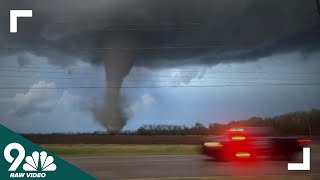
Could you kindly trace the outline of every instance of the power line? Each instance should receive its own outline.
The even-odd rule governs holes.
[[[151,23],[132,23],[128,24],[120,23],[107,23],[105,19],[101,20],[100,20],[96,18],[94,20],[98,21],[102,21],[104,25],[104,26],[108,27],[109,26],[178,26],[189,25],[193,26],[198,25],[204,24],[200,22],[196,22],[188,21],[176,23],[177,22],[169,22]],[[59,20],[61,21],[55,21],[51,23],[55,24],[59,24],[70,25],[77,24],[77,25],[80,23],[75,23],[74,21]],[[83,22],[82,22],[79,24],[83,24]],[[89,21],[92,22],[92,21],[93,20]],[[87,25],[86,23],[85,25]]]
[[[154,86],[156,87],[161,86],[159,87],[166,86],[179,86],[183,87],[187,86],[213,86],[229,84],[234,85],[246,85],[250,86],[255,85],[267,84],[267,85],[271,83],[272,84],[306,84],[317,83],[310,81],[312,82],[287,82],[283,81],[283,82],[276,81],[270,82],[266,81],[254,82],[247,81],[247,82],[227,81],[207,82],[199,82],[193,81],[193,82],[173,81],[161,81],[163,82],[149,80],[151,81],[148,82],[156,82],[157,84],[148,85],[148,83],[143,83],[145,84],[138,86],[141,87],[145,87]],[[114,82],[107,82],[109,83],[103,82],[95,82],[85,83],[81,82],[83,83],[74,83],[73,82],[72,87],[76,87],[80,86],[83,87],[83,84],[87,84],[84,86],[90,86],[96,87],[96,86],[100,87],[101,84],[108,84],[108,87],[118,87],[112,84],[118,84]],[[129,82],[124,83],[124,85],[120,87],[129,87],[133,86],[136,87],[137,85],[131,81],[131,83]],[[69,87],[71,83],[64,83],[60,82],[62,83],[54,83],[59,87]],[[4,87],[9,87],[17,84],[9,83],[2,83],[3,88]],[[29,85],[25,84],[21,86],[27,86]]]
[[[67,70],[65,71],[41,71],[31,70],[27,70],[11,69],[12,70],[4,69],[0,69],[0,72],[13,72],[28,73],[41,73],[56,74],[82,74],[91,75],[89,74],[93,75],[95,73],[85,72],[72,72]]]
[[[220,48],[224,46],[214,45],[208,45],[206,46],[172,46],[154,47],[113,47],[102,47],[98,48],[88,47],[81,47],[77,48],[75,47],[67,48],[65,49],[74,50],[80,50],[84,51],[89,50],[121,50],[125,51],[132,50],[152,50],[169,49],[167,50],[174,49],[205,49]],[[26,50],[24,49],[33,50],[52,50],[52,48],[46,47],[30,47],[26,48],[16,47],[0,47],[0,50]]]
[[[175,31],[192,30],[196,31],[194,30],[200,30],[200,27],[164,27],[162,28],[103,28],[99,31]]]
[[[185,70],[177,68],[173,68],[175,69],[167,69],[167,73],[173,73],[171,72],[182,73],[200,73],[204,72],[207,74],[211,74],[209,73],[215,74],[228,74],[232,73],[239,74],[320,74],[320,71],[303,72],[303,71],[292,72],[278,71],[269,71],[271,72],[265,71],[216,71],[212,71],[208,72],[208,70],[207,69],[199,70]],[[14,71],[22,70],[22,72],[47,72],[49,71],[45,71],[31,70],[33,71],[27,70],[27,71],[24,69],[31,69],[52,70],[62,70],[60,71],[53,71],[54,73],[58,72],[59,73],[63,73],[67,72],[74,73],[71,71],[76,70],[82,69],[84,68],[76,67],[60,67],[40,66],[26,66],[6,65],[0,65],[0,71],[10,71],[7,69],[14,69]],[[115,65],[109,65],[114,68],[119,67],[123,67],[123,66],[127,67],[127,65],[124,65],[119,64]],[[164,73],[159,71],[162,71],[160,70],[156,70],[151,72],[153,72],[160,73]],[[134,65],[134,67],[138,67],[143,65],[139,64],[141,65]],[[74,72],[77,73],[90,73],[88,72]],[[139,74],[140,72],[137,73],[133,71],[132,70],[131,74],[134,73]]]
[[[16,69],[45,69],[60,70],[60,69],[63,70],[82,69],[79,67],[69,67],[71,68],[58,67],[42,66],[23,66],[7,65],[0,65],[0,68]]]
[[[315,74],[320,75],[320,72],[276,72],[258,71],[228,71],[224,72],[220,71],[211,71],[209,72],[205,72],[205,74]],[[201,73],[201,71],[187,71],[181,70],[173,71],[167,70],[169,71],[168,73],[172,72],[181,73]],[[137,72],[136,74],[138,74]]]
[[[47,73],[45,72],[52,73],[70,73],[70,74],[74,73],[78,74],[83,73],[87,74],[91,72],[75,72],[72,70],[83,69],[79,67],[73,67],[67,68],[59,67],[39,66],[15,66],[11,65],[11,66],[0,65],[0,71],[11,71],[13,70],[6,70],[9,69],[14,69],[13,71],[24,72],[40,72]],[[294,72],[274,71],[269,72],[265,71],[212,71],[208,72],[206,69],[204,72],[207,74],[233,74],[231,73],[238,74],[319,74],[320,76],[320,71],[307,72],[297,71],[299,72]],[[168,72],[167,73],[177,72],[175,73],[202,73],[203,71],[204,70],[170,70],[170,69],[166,71]],[[24,70],[27,69],[31,69],[52,70],[62,70],[60,71],[49,71],[51,72],[45,71],[41,71],[35,70],[29,71],[31,70]],[[126,66],[128,65],[111,65],[111,67],[119,67]],[[143,73],[131,71],[133,72],[130,74],[141,74]],[[154,71],[153,72],[162,73],[164,72]]]
[[[0,78],[16,78],[33,79],[50,79],[67,80],[77,80],[75,79],[84,80],[88,80],[97,79],[97,77],[62,77],[46,76],[31,76],[15,75],[1,75]]]
[[[103,31],[165,31],[180,30],[184,30],[189,29],[187,30],[194,29],[199,29],[195,27],[194,28],[190,28],[176,27],[168,27],[166,28],[104,28]]]
[[[96,75],[95,73],[87,72],[76,72],[71,69],[66,69],[60,68],[64,71],[52,71],[51,68],[30,67],[27,67],[31,69],[34,68],[38,69],[42,69],[44,71],[36,70],[25,70],[24,67],[13,67],[13,66],[1,68],[1,65],[0,68],[0,72],[13,72],[30,73],[34,73],[63,74],[75,74]],[[231,71],[227,72],[217,71],[211,71],[209,72],[205,72],[206,76],[208,74],[259,74],[277,74],[304,75],[320,75],[320,72],[315,72],[317,71],[311,72],[277,72],[257,71]],[[189,70],[167,70],[169,71],[165,73],[200,73],[203,71]],[[162,75],[160,74],[164,72],[158,72],[160,73],[156,76],[163,77],[174,77],[178,75]],[[130,75],[145,75],[145,73],[137,72],[131,72]],[[13,68],[11,69],[5,69],[7,68]],[[51,71],[45,71],[46,69]]]
[[[182,79],[184,78],[191,79],[191,80],[187,82],[198,82],[201,80],[260,80],[258,81],[265,80],[279,80],[300,81],[305,81],[312,80],[314,79],[294,78],[280,78],[252,77],[221,77],[217,76],[213,77],[208,77],[186,76],[164,76],[158,75],[159,79],[149,79],[144,76],[137,76],[131,75],[133,76],[129,76],[129,78],[125,78],[125,81],[128,82],[134,81],[135,82],[186,82],[183,80],[174,80],[177,79]],[[98,80],[102,80],[105,82],[106,80],[104,76],[101,78],[92,76],[80,77],[66,77],[44,76],[34,76],[12,75],[1,75],[0,78],[23,78],[24,80],[45,79],[67,80],[81,80],[85,81],[87,80],[91,81]],[[162,78],[165,77],[167,78]],[[193,80],[196,79],[198,80]]]
[[[200,85],[202,86],[196,85],[191,85],[183,86],[179,85],[157,86],[79,86],[59,87],[9,87],[0,87],[1,90],[8,90],[29,89],[78,89],[145,89],[166,88],[211,88],[232,87],[249,87],[270,86],[319,86],[320,84],[320,83],[262,83],[260,84],[234,84],[214,85]]]

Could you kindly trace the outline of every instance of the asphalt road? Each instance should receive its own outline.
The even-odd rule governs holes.
[[[180,177],[196,177],[219,176],[250,176],[261,175],[296,174],[300,175],[319,174],[320,178],[320,154],[311,153],[311,171],[287,171],[287,162],[260,160],[256,162],[229,162],[225,163],[217,162],[200,155],[167,156],[124,156],[102,157],[64,157],[64,159],[80,168],[99,179],[128,179],[151,178]],[[298,157],[294,162],[298,162],[302,159]]]

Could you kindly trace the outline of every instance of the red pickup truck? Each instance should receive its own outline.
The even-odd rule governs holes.
[[[219,161],[228,161],[240,159],[254,159],[260,156],[269,157],[270,159],[274,159],[291,160],[295,155],[297,153],[302,151],[304,146],[306,146],[312,141],[308,138],[286,137],[272,137],[272,132],[273,132],[271,128],[251,127],[245,127],[243,128],[233,128],[227,131],[224,136],[220,137],[209,137],[204,140],[202,147],[202,152],[206,155],[214,158]]]

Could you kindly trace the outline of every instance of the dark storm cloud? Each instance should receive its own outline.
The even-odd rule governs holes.
[[[252,60],[258,57],[266,56],[272,53],[300,50],[310,51],[318,50],[319,37],[315,31],[320,19],[316,10],[316,4],[314,0],[162,0],[59,0],[54,1],[44,0],[21,1],[15,0],[1,0],[0,25],[0,48],[3,54],[8,54],[20,51],[27,51],[48,57],[49,63],[65,66],[71,64],[80,59],[95,64],[104,64],[108,86],[120,87],[133,65],[157,68],[172,66],[199,64],[212,65],[220,62]],[[94,108],[95,117],[111,131],[119,131],[127,121],[127,117],[123,113],[119,87],[106,92],[106,99],[101,108]],[[19,19],[18,34],[9,34],[9,9],[32,9],[35,17]]]
[[[105,51],[98,48],[116,48],[108,51],[119,51],[123,53],[134,53],[131,58],[136,60],[135,64],[145,65],[149,64],[157,66],[166,61],[169,65],[180,64],[177,60],[185,61],[186,58],[195,57],[200,57],[199,62],[188,62],[192,63],[216,63],[223,60],[222,55],[229,56],[251,53],[255,49],[267,51],[266,47],[272,49],[281,45],[283,49],[298,48],[310,43],[309,39],[302,40],[298,43],[294,44],[284,39],[299,37],[300,32],[312,32],[319,21],[316,11],[316,5],[314,0],[240,0],[236,1],[232,0],[141,0],[99,0],[89,1],[85,0],[55,1],[16,1],[1,0],[1,29],[2,47],[15,47],[28,50],[33,48],[33,51],[49,56],[55,64],[67,64],[72,63],[70,56],[80,56],[89,61],[99,63],[105,61],[101,57]],[[35,16],[31,19],[25,18],[19,22],[19,34],[8,34],[9,25],[8,9],[33,9]],[[199,47],[194,49],[182,48],[168,48],[176,46],[189,47]],[[122,48],[136,48],[133,52],[129,52]],[[315,42],[319,36],[312,36],[311,41]],[[139,48],[152,48],[156,49],[141,49]]]

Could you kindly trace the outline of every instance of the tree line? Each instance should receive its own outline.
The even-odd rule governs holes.
[[[288,135],[292,136],[297,135],[316,136],[320,136],[320,109],[313,109],[309,111],[300,111],[288,113],[272,117],[263,118],[261,117],[254,117],[244,120],[237,120],[226,123],[212,123],[207,126],[201,123],[196,123],[192,126],[170,125],[166,124],[148,125],[144,125],[137,129],[128,131],[123,131],[115,135],[182,135],[220,135],[224,133],[227,129],[234,127],[243,127],[247,126],[262,127],[269,127],[273,128],[278,135],[283,136]],[[58,133],[54,133],[51,135],[79,135],[83,134],[90,135],[107,135],[106,131],[99,131],[92,133],[70,133],[64,134]]]
[[[255,127],[270,127],[274,129],[277,135],[308,135],[320,136],[320,109],[313,109],[310,111],[303,111],[288,113],[281,115],[272,117],[264,118],[258,117],[254,117],[244,120],[240,120],[232,121],[228,123],[212,123],[207,126],[200,123],[195,123],[195,125],[191,127],[174,125],[144,125],[136,130],[134,131],[123,132],[123,134],[150,135],[220,135],[228,129],[234,127],[254,126]]]

